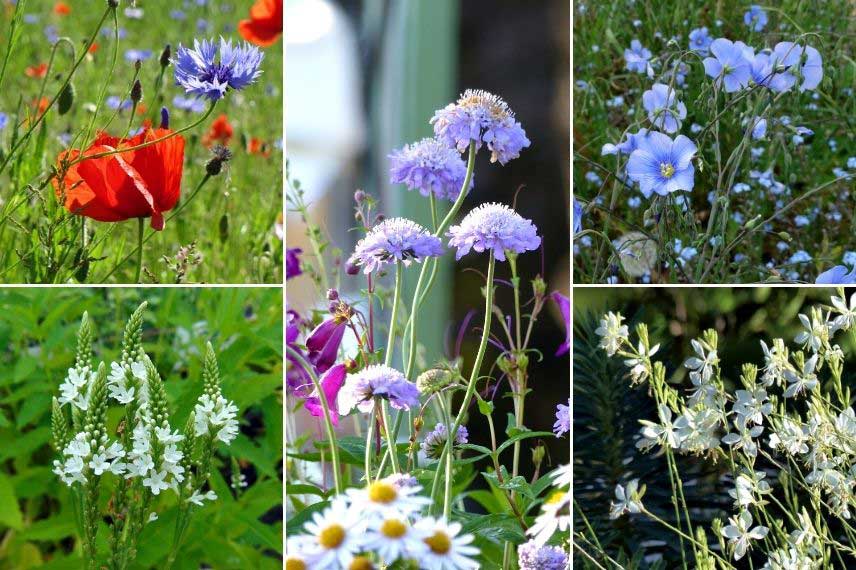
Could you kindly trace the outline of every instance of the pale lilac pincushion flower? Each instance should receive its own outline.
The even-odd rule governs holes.
[[[532,539],[518,547],[518,563],[520,570],[565,570],[570,567],[569,564],[568,556],[560,547],[547,545],[539,546],[535,540]]]
[[[648,112],[648,118],[654,126],[668,133],[674,133],[680,129],[682,120],[686,118],[687,112],[685,104],[677,99],[675,90],[664,84],[656,83],[651,88],[643,93],[643,106]]]
[[[801,92],[807,90],[816,90],[823,76],[822,58],[818,50],[810,46],[804,46],[791,42],[780,42],[775,46],[771,57],[772,63],[777,69],[785,68],[789,71],[782,74],[782,79],[786,86],[783,90],[787,90],[797,82],[797,73],[803,80],[799,88]]]
[[[438,199],[454,201],[458,198],[466,176],[467,166],[457,151],[432,138],[426,138],[418,142],[408,145],[390,155],[390,181],[395,184],[404,184],[410,190],[418,190],[422,195],[428,197],[431,193]],[[467,191],[473,187],[472,178]]]
[[[374,405],[373,398],[380,398],[388,400],[392,408],[408,410],[419,405],[419,391],[415,384],[407,380],[400,371],[384,365],[372,365],[365,368],[356,374],[349,376],[339,395],[340,414],[346,414],[355,407],[362,412],[370,412]]]
[[[630,179],[638,182],[643,195],[648,199],[652,194],[667,195],[678,190],[691,191],[694,185],[694,168],[691,162],[697,150],[696,145],[683,134],[672,140],[669,136],[653,131],[640,147],[631,154],[627,164],[627,173]]]
[[[632,39],[630,48],[624,50],[624,55],[626,67],[629,71],[646,74],[651,67],[649,61],[652,55],[651,51],[644,47],[638,39]]]
[[[434,429],[426,435],[421,445],[421,449],[429,459],[439,459],[443,450],[447,443],[447,429],[445,424],[441,423],[437,423]],[[468,442],[468,432],[465,426],[459,426],[455,433],[453,445],[460,445]]]
[[[368,274],[379,269],[385,264],[391,262],[400,262],[407,266],[413,261],[420,262],[426,257],[442,255],[443,249],[440,239],[432,235],[424,228],[418,224],[406,218],[390,218],[373,227],[364,238],[357,243],[355,250],[349,260],[350,264],[363,267],[363,272]]]
[[[219,43],[213,40],[195,40],[193,49],[180,45],[174,59],[176,85],[183,87],[188,93],[214,101],[221,99],[229,89],[240,90],[252,84],[261,74],[260,65],[264,55],[259,49],[246,42],[242,45],[235,45],[221,37]]]
[[[491,152],[491,162],[498,162],[503,165],[517,157],[522,149],[530,146],[530,142],[513,112],[502,98],[482,90],[470,90],[465,91],[457,101],[436,112],[430,121],[433,126],[437,139],[450,148],[454,148],[463,154],[472,142],[477,150],[484,144]]]
[[[541,243],[541,239],[537,234],[537,230],[531,221],[522,217],[506,205],[495,203],[485,203],[471,210],[459,225],[451,227],[447,233],[449,246],[457,248],[456,259],[460,259],[471,250],[478,252],[493,251],[496,259],[503,262],[506,258],[505,251],[519,253],[537,249]]]
[[[754,56],[752,49],[741,42],[733,42],[724,38],[718,38],[711,43],[710,50],[714,57],[704,58],[703,63],[706,74],[710,77],[714,78],[716,83],[724,85],[725,91],[729,93],[737,91],[747,86],[751,76],[751,67],[750,63]]]
[[[558,404],[556,414],[556,422],[554,423],[553,430],[557,437],[561,437],[564,433],[568,433],[570,430],[570,399],[569,397],[567,406],[563,404]]]

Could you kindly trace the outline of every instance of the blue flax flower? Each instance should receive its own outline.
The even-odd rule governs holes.
[[[818,275],[815,282],[816,284],[839,285],[849,285],[856,284],[856,265],[851,269],[843,265],[838,265]]]
[[[637,133],[628,133],[623,141],[617,144],[609,143],[604,144],[602,148],[602,156],[609,155],[620,155],[618,154],[630,155],[633,151],[637,149],[642,141],[646,140],[649,135],[649,131],[645,128],[641,128]]]
[[[491,162],[498,162],[503,165],[519,156],[520,151],[530,145],[530,141],[520,123],[516,120],[513,112],[502,98],[482,90],[470,90],[465,91],[456,103],[449,104],[443,109],[436,111],[430,122],[438,139],[450,148],[455,148],[463,154],[473,141],[477,150],[484,144],[491,152]]]
[[[765,11],[758,5],[751,5],[748,11],[744,15],[744,23],[752,29],[753,31],[758,32],[762,31],[768,22],[768,17]]]
[[[718,38],[711,43],[710,50],[714,57],[704,58],[703,63],[706,74],[717,82],[723,84],[727,93],[735,92],[747,86],[751,76],[751,69],[750,62],[754,55],[751,48],[740,42],[733,42],[724,38]]]
[[[697,150],[696,145],[688,138],[682,135],[673,140],[663,133],[653,132],[631,155],[627,164],[627,173],[629,178],[639,183],[641,191],[647,199],[653,194],[666,195],[679,190],[690,191],[694,185],[694,168],[691,162]]]
[[[8,123],[8,116],[6,113],[0,112],[0,131],[1,131],[6,128],[6,127]]]
[[[707,27],[700,27],[692,30],[689,35],[689,49],[703,55],[708,55],[710,46],[713,40],[709,35]]]
[[[651,51],[644,47],[638,39],[631,40],[631,47],[624,50],[624,56],[626,64],[626,68],[630,71],[640,73],[647,73],[651,67],[649,61],[652,55]]]
[[[668,133],[674,133],[680,129],[682,120],[686,118],[687,110],[683,102],[677,100],[675,91],[665,84],[657,83],[643,93],[643,106],[648,112],[648,118],[654,126]]]
[[[417,190],[426,197],[432,194],[437,198],[455,201],[459,196],[467,171],[466,164],[456,150],[448,147],[436,139],[426,138],[416,143],[406,146],[390,155],[390,181],[395,184],[405,184],[409,190]],[[474,186],[471,179],[467,191]]]
[[[573,230],[574,234],[579,233],[582,229],[583,209],[581,205],[575,197],[573,197]]]
[[[194,49],[179,46],[174,60],[176,85],[183,86],[187,93],[215,101],[223,97],[229,89],[240,90],[252,84],[262,74],[259,68],[264,55],[258,48],[247,43],[233,46],[231,40],[227,41],[221,37],[219,42],[206,40],[200,42],[194,39]]]
[[[771,59],[776,69],[786,69],[784,73],[780,74],[783,86],[782,90],[790,89],[800,76],[803,80],[799,88],[801,92],[807,90],[816,90],[823,76],[822,58],[818,50],[810,46],[804,46],[791,42],[780,42],[774,47]]]
[[[412,261],[421,262],[425,257],[441,255],[443,251],[440,239],[432,235],[420,225],[406,218],[390,218],[373,227],[363,239],[358,242],[348,263],[363,267],[363,272],[368,274],[380,268],[388,262],[401,262],[405,265],[409,265]]]
[[[470,211],[459,225],[451,227],[447,233],[449,237],[449,246],[457,248],[456,259],[460,258],[471,250],[478,252],[492,250],[497,260],[504,261],[506,251],[517,253],[538,249],[542,240],[537,234],[537,230],[531,221],[522,217],[506,205],[497,203],[484,203]]]

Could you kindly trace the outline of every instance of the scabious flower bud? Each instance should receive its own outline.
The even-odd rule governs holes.
[[[452,383],[454,377],[452,372],[448,370],[440,368],[432,368],[424,372],[417,377],[416,383],[417,387],[422,393],[427,395],[438,391]]]
[[[355,263],[349,260],[345,266],[345,270],[347,275],[356,275],[360,273],[360,267]]]
[[[142,85],[139,79],[135,80],[130,93],[130,98],[135,104],[141,102],[143,93],[142,90]]]
[[[362,190],[356,190],[354,194],[354,198],[355,202],[359,205],[360,204],[364,201],[366,196],[364,191]]]
[[[326,296],[327,296],[327,300],[332,301],[336,301],[339,299],[339,295],[337,290],[335,289],[328,289]]]

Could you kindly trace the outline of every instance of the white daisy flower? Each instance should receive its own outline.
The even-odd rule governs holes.
[[[377,553],[381,560],[388,564],[400,559],[411,558],[421,560],[424,553],[427,549],[427,545],[423,540],[428,536],[424,531],[418,530],[409,524],[408,520],[403,516],[392,514],[370,524],[363,545],[365,550]]]
[[[570,492],[562,490],[556,490],[550,495],[542,505],[541,509],[541,513],[536,519],[533,525],[526,532],[531,536],[539,546],[543,546],[557,530],[566,531],[570,528],[570,502],[571,496]]]
[[[442,519],[435,519],[431,517],[425,517],[413,525],[425,534],[423,541],[427,547],[426,551],[419,557],[420,567],[426,570],[460,570],[475,569],[480,567],[479,563],[469,557],[479,555],[479,549],[470,544],[475,537],[468,534],[460,534],[462,528],[460,524],[455,522],[449,523]]]
[[[365,488],[353,489],[348,489],[346,493],[352,505],[353,509],[366,515],[377,515],[384,516],[388,513],[395,513],[406,516],[418,511],[424,506],[430,504],[430,499],[419,496],[422,486],[398,487],[390,479],[383,479],[372,483]]]
[[[344,500],[335,499],[323,513],[314,513],[311,521],[307,522],[304,529],[307,534],[295,537],[295,550],[304,552],[308,562],[308,567],[314,570],[335,570],[348,567],[357,553],[362,551],[366,522],[362,512],[358,509],[349,508]]]

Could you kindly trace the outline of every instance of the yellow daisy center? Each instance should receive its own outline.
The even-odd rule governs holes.
[[[564,499],[565,493],[564,491],[555,491],[545,500],[545,504],[555,504],[560,502]]]
[[[306,570],[307,567],[304,561],[293,557],[288,557],[285,562],[285,570]]]
[[[430,537],[423,539],[433,553],[443,555],[449,552],[451,548],[451,541],[447,534],[438,530]]]
[[[363,556],[356,556],[352,561],[349,566],[349,570],[373,570],[373,566],[371,561],[367,558]]]
[[[325,548],[330,549],[336,548],[344,541],[346,534],[345,529],[340,525],[336,524],[332,524],[321,531],[318,538],[319,544]]]
[[[675,170],[674,166],[670,163],[661,163],[660,168],[662,176],[667,179],[671,178],[675,174]]]
[[[387,519],[382,524],[380,530],[383,535],[389,538],[400,538],[406,534],[407,530],[407,526],[401,521],[397,519]]]
[[[388,504],[394,501],[397,497],[397,492],[394,486],[388,483],[382,481],[378,481],[370,484],[368,491],[369,498],[372,502]]]

